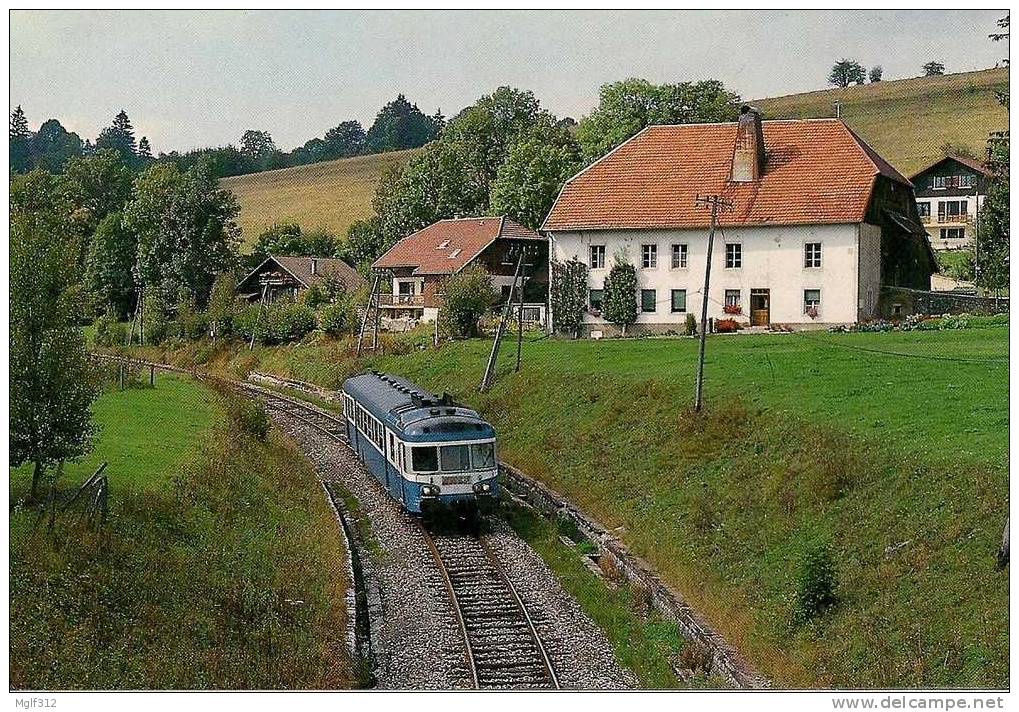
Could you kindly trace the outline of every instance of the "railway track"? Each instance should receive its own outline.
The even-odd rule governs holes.
[[[480,689],[560,689],[559,680],[529,611],[492,550],[483,538],[465,534],[432,533],[421,521],[416,522],[442,579],[464,641],[467,662],[473,686]],[[259,388],[242,385],[244,391],[338,442],[348,445],[343,419],[294,399]]]

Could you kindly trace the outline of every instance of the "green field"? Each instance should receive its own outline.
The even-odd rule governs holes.
[[[512,348],[504,349],[495,388],[484,396],[476,393],[490,344],[477,339],[420,351],[404,337],[386,344],[402,354],[354,361],[348,343],[326,341],[271,349],[224,347],[213,358],[213,366],[237,374],[253,367],[334,387],[348,374],[370,367],[396,372],[437,391],[447,390],[479,408],[499,429],[501,457],[559,490],[617,532],[640,555],[646,558],[779,686],[816,687],[1004,686],[1008,681],[1008,580],[994,569],[994,558],[1007,511],[1008,399],[1008,325],[985,320],[967,330],[864,334],[721,335],[710,338],[706,371],[707,414],[691,413],[696,342],[692,338],[564,341],[532,336],[524,343],[522,372],[511,373]],[[839,605],[819,622],[798,626],[793,616],[794,594],[806,551],[819,545],[830,545],[838,574]]]
[[[272,437],[265,443],[236,424],[237,402],[183,377],[158,376],[155,389],[107,390],[94,405],[100,432],[94,452],[85,461],[68,466],[57,490],[63,503],[101,460],[109,461],[109,519],[95,531],[80,520],[80,505],[58,513],[52,533],[33,505],[26,505],[29,469],[11,470],[10,559],[11,689],[159,689],[349,687],[359,682],[346,654],[344,597],[347,585],[340,535],[311,467],[285,442]]]
[[[756,100],[751,102],[762,110],[765,119],[834,117],[834,102],[841,102],[841,118],[881,155],[908,177],[943,156],[941,146],[947,142],[957,146],[964,146],[978,157],[984,154],[988,133],[1008,128],[1008,111],[997,102],[994,93],[1008,88],[1008,68],[995,68],[981,71],[897,80]]]
[[[243,244],[249,247],[263,230],[277,222],[296,222],[306,230],[323,229],[345,238],[347,229],[354,221],[372,217],[371,201],[380,178],[386,169],[406,162],[416,150],[409,150],[350,158],[227,178],[221,180],[221,186],[233,192],[239,201],[241,210],[238,222],[242,229]]]

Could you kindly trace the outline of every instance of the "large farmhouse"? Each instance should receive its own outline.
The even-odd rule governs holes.
[[[483,217],[440,220],[404,238],[373,263],[373,269],[392,276],[392,294],[382,296],[379,307],[390,317],[408,317],[426,322],[435,321],[442,304],[441,285],[443,280],[472,264],[480,265],[493,276],[493,286],[501,292],[503,299],[508,298],[521,249],[524,255],[521,269],[524,280],[524,300],[523,319],[533,322],[544,322],[548,279],[548,258],[547,241],[532,230],[506,217]]]
[[[857,322],[876,315],[882,285],[928,289],[936,264],[918,215],[912,184],[839,120],[790,120],[762,122],[756,110],[745,106],[738,123],[650,126],[568,181],[543,225],[556,260],[578,259],[589,265],[589,309],[584,321],[587,331],[614,331],[600,315],[603,282],[615,260],[627,260],[638,268],[640,313],[634,331],[660,332],[678,330],[690,312],[699,319],[711,211],[698,205],[697,196],[719,195],[731,201],[732,209],[721,213],[713,251],[708,317],[733,317],[756,326]]]
[[[977,160],[951,153],[914,175],[911,179],[915,187],[920,218],[928,231],[932,247],[936,250],[969,248],[973,246],[979,219],[979,213],[989,188],[990,170]]]

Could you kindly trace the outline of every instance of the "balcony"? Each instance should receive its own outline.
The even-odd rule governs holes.
[[[963,225],[968,224],[970,217],[968,213],[963,213],[959,214],[947,214],[927,215],[921,216],[921,220],[924,225]]]
[[[382,294],[379,299],[380,306],[385,307],[394,308],[423,307],[425,304],[423,295],[404,295]]]

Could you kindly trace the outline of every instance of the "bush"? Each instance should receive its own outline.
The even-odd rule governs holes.
[[[181,310],[177,320],[174,325],[174,329],[176,337],[182,340],[197,340],[203,338],[208,332],[208,320],[205,314],[187,309],[189,310]]]
[[[357,324],[357,319],[351,303],[346,301],[325,306],[319,313],[319,328],[327,334],[334,337],[353,332]]]
[[[247,399],[233,397],[226,400],[226,409],[228,417],[236,430],[244,432],[263,442],[266,440],[270,427],[270,421],[264,407],[260,404]]]
[[[440,312],[443,327],[453,338],[467,338],[478,335],[478,321],[496,302],[497,297],[492,285],[491,275],[480,266],[473,265],[444,280],[441,290],[443,297],[443,305]]]
[[[694,336],[697,332],[697,322],[696,317],[691,313],[686,314],[685,329],[685,334],[688,336]]]
[[[826,546],[816,546],[807,551],[801,571],[796,598],[796,619],[800,622],[807,622],[823,615],[837,603],[836,589],[837,579],[834,563],[829,550]]]
[[[316,328],[315,311],[305,304],[289,302],[279,302],[269,307],[256,324],[254,328],[256,339],[261,343],[267,345],[274,345],[298,340]]]
[[[94,324],[94,338],[97,345],[110,347],[125,345],[128,333],[128,324],[118,321],[115,315],[111,312],[108,312],[97,319]]]
[[[718,333],[733,333],[739,330],[739,324],[733,319],[721,319],[716,321],[715,326],[715,331]]]
[[[242,337],[249,341],[254,332],[255,326],[259,319],[259,316],[262,309],[259,304],[252,304],[238,310],[232,319],[232,327],[234,332]]]

